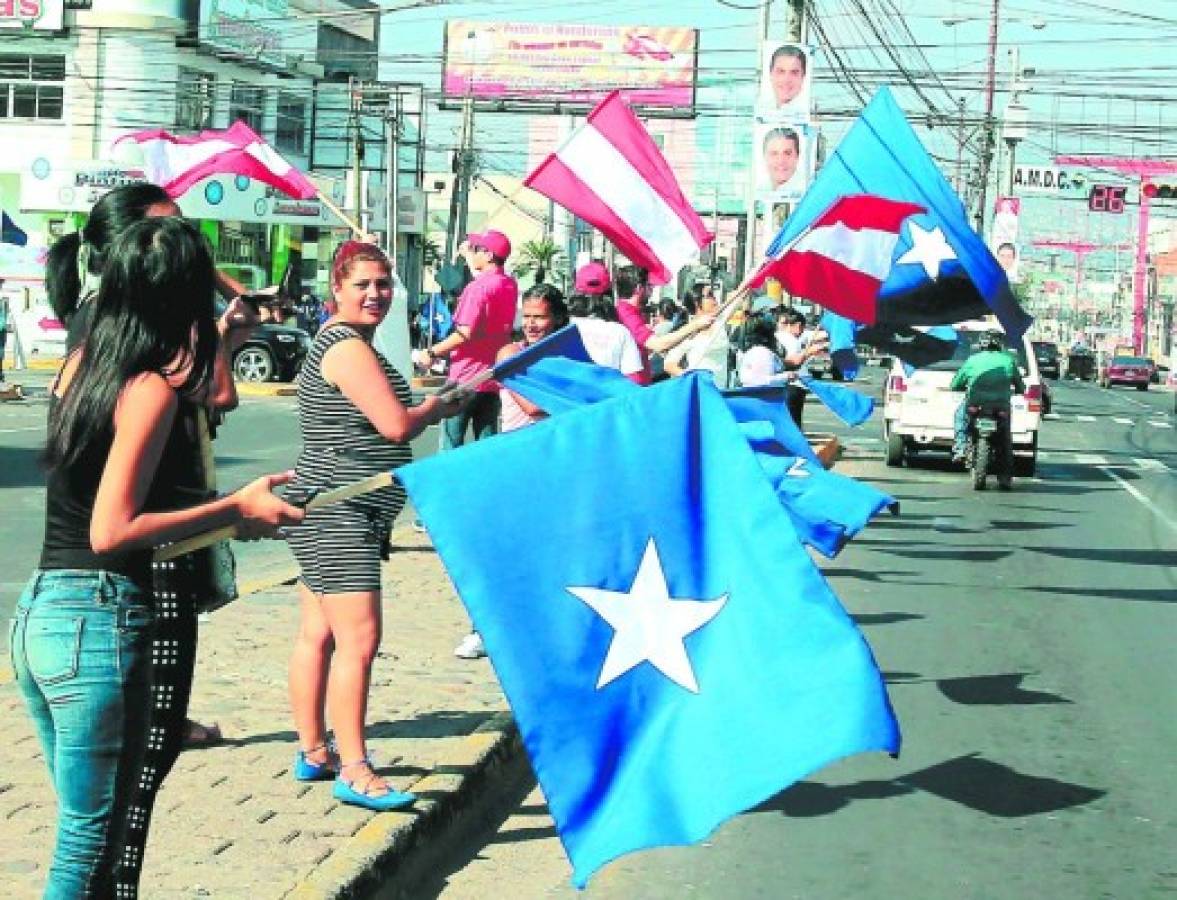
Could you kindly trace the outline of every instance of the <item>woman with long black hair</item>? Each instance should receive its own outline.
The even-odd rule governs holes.
[[[192,226],[177,218],[149,218],[130,226],[110,244],[85,343],[67,359],[52,389],[46,460],[49,472],[45,537],[40,564],[15,607],[11,647],[17,679],[40,740],[59,804],[57,839],[45,897],[114,897],[116,854],[124,839],[131,785],[150,774],[140,768],[148,736],[148,715],[154,700],[149,670],[154,617],[151,565],[152,547],[210,529],[237,524],[249,537],[273,533],[278,526],[300,521],[303,513],[270,493],[289,479],[289,472],[260,478],[233,494],[190,507],[177,492],[197,451],[188,427],[189,413],[212,378],[217,347],[213,308],[214,273],[206,241]]]

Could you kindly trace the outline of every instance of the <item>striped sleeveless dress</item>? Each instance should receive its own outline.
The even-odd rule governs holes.
[[[384,438],[358,408],[322,376],[322,358],[329,348],[344,340],[365,340],[358,329],[340,322],[319,331],[300,373],[297,392],[298,416],[304,444],[295,467],[295,475],[285,494],[294,502],[303,502],[312,496],[406,464],[413,459],[409,443],[393,443]],[[380,560],[386,558],[391,525],[405,503],[405,491],[398,481],[389,487],[309,512],[301,524],[284,529],[284,535],[301,569],[302,579],[315,594],[333,594],[380,590]],[[413,404],[408,381],[382,356],[374,350],[398,399],[407,407]]]

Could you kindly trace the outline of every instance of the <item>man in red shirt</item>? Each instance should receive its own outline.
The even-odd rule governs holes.
[[[512,250],[510,240],[498,230],[467,235],[464,255],[476,278],[462,291],[453,318],[454,332],[432,347],[417,352],[417,361],[427,366],[436,358],[449,356],[449,380],[462,385],[493,367],[498,351],[510,341],[518,299],[518,287],[515,279],[506,274],[503,267]],[[457,447],[464,443],[468,426],[473,426],[473,439],[477,440],[497,433],[500,405],[497,382],[487,381],[479,386],[473,400],[457,415],[444,421],[445,449]]]
[[[631,264],[618,270],[614,282],[616,290],[616,307],[619,321],[627,328],[640,349],[644,370],[644,384],[649,384],[651,379],[650,353],[663,354],[693,335],[706,328],[715,320],[713,316],[698,317],[676,330],[662,335],[656,335],[654,331],[646,322],[644,306],[650,294],[647,271]]]

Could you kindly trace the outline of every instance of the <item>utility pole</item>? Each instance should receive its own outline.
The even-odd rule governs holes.
[[[955,178],[955,185],[958,196],[963,200],[965,196],[965,181],[963,171],[963,148],[967,142],[965,132],[965,113],[966,101],[963,96],[958,99],[958,124],[957,147]]]
[[[364,199],[362,163],[364,152],[364,146],[360,123],[361,97],[361,86],[359,81],[354,78],[349,78],[350,111],[351,129],[354,220],[366,232],[367,227]]]
[[[754,270],[758,262],[755,257],[757,214],[755,158],[755,148],[749,146],[748,181],[746,195],[746,224],[744,242],[744,276],[748,277]],[[758,47],[762,50],[769,37],[771,14],[771,0],[762,0],[760,9],[759,38]],[[757,72],[759,78],[760,59],[758,57]]]
[[[976,231],[983,234],[986,208],[988,178],[994,153],[995,137],[994,133],[995,125],[993,114],[996,74],[996,56],[998,37],[1000,0],[993,0],[990,25],[985,92],[984,130],[982,147],[979,195],[976,218]]]
[[[399,114],[400,96],[399,91],[394,95],[389,95],[386,113],[387,149],[386,170],[386,251],[395,268],[397,267],[397,256],[399,240],[399,145],[401,118]]]
[[[463,133],[463,144],[459,159],[458,185],[459,195],[457,226],[457,233],[464,236],[468,229],[469,195],[475,160],[474,145],[474,112],[473,99],[468,97],[464,101],[462,135]]]

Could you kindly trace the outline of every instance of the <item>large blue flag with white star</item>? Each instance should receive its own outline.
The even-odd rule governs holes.
[[[725,820],[762,802],[830,761],[866,750],[899,751],[900,736],[884,684],[869,648],[801,544],[752,450],[713,383],[696,374],[599,402],[523,429],[397,470],[489,652],[573,867],[573,883],[582,887],[597,868],[634,849],[699,841]]]
[[[902,350],[914,333],[911,326],[948,325],[993,313],[1012,340],[1020,340],[1032,321],[1015,300],[1004,272],[968,219],[964,206],[922,144],[887,87],[881,87],[836,148],[767,250],[770,257],[796,239],[841,196],[864,194],[918,204],[926,210],[904,220],[893,256],[893,266],[879,290],[876,323],[859,333],[859,340],[903,355]]]

